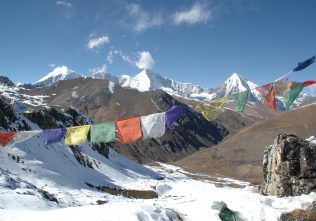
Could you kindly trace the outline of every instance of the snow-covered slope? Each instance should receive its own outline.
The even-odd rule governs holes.
[[[34,83],[34,85],[41,86],[46,86],[54,83],[61,80],[67,80],[77,78],[82,76],[78,74],[77,74],[72,70],[67,67],[67,66],[64,65],[59,67],[54,68],[54,70],[39,80]]]
[[[100,190],[106,191],[105,188],[110,188],[112,192],[129,189],[147,191],[152,191],[153,182],[161,177],[159,174],[143,166],[124,157],[113,150],[110,146],[103,145],[94,146],[87,141],[84,145],[70,146],[65,145],[63,140],[58,143],[45,146],[43,134],[41,133],[21,143],[11,143],[8,147],[1,148],[0,153],[1,164],[0,165],[0,184],[1,188],[0,201],[0,209],[12,209],[12,207],[34,207],[34,205],[23,205],[27,202],[34,201],[48,202],[41,205],[36,206],[41,207],[51,206],[64,207],[79,205],[95,204],[98,197],[102,199],[103,195]],[[30,116],[36,116],[43,115],[45,112],[39,112],[35,115],[25,114],[26,107],[17,101],[15,106],[2,105],[0,111],[7,116],[5,122],[1,120],[0,131],[26,130],[36,130],[41,129],[36,121],[45,124],[50,121],[47,117],[46,122],[41,122],[39,117],[33,118]],[[56,120],[47,126],[59,127],[72,126],[74,116],[67,112],[59,112],[49,116]],[[76,117],[85,124],[91,124],[92,122],[89,118],[81,113]],[[76,112],[74,109],[72,113]],[[20,194],[24,196],[19,197]]]
[[[160,164],[160,168],[152,168],[156,171],[163,174],[166,179],[155,181],[156,190],[158,194],[158,198],[152,199],[128,199],[122,196],[110,196],[106,194],[89,191],[85,189],[72,189],[61,185],[59,190],[68,202],[81,202],[85,204],[79,207],[75,205],[64,208],[57,207],[64,207],[48,200],[40,200],[45,192],[43,191],[41,195],[34,191],[34,187],[31,183],[23,182],[18,178],[10,175],[9,177],[5,170],[4,175],[0,177],[0,186],[3,187],[3,183],[11,188],[0,189],[0,219],[5,221],[9,220],[20,221],[28,220],[37,221],[46,220],[50,221],[71,219],[75,220],[106,221],[119,221],[123,220],[136,221],[148,221],[169,220],[178,221],[185,220],[189,221],[202,220],[220,220],[219,216],[219,211],[211,207],[215,201],[224,201],[230,209],[237,213],[237,220],[251,221],[258,220],[277,221],[282,212],[287,212],[297,208],[302,208],[306,209],[316,198],[316,193],[294,197],[287,197],[279,198],[261,195],[256,188],[251,186],[247,183],[226,178],[214,177],[201,174],[200,175],[210,180],[193,180],[191,175],[195,175],[182,170],[181,168],[164,164]],[[228,186],[231,185],[238,186],[241,188],[233,188]],[[97,200],[102,205],[95,205]],[[48,199],[51,196],[46,193]],[[44,186],[44,190],[49,188]]]

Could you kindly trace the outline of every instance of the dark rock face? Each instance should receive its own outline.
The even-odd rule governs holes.
[[[15,85],[9,78],[4,76],[0,76],[0,83],[10,87],[16,86]]]
[[[10,101],[9,101],[5,98],[1,96],[0,97],[0,127],[5,128],[3,129],[8,130],[10,131],[9,127],[11,123],[12,123],[17,120],[17,118],[14,112],[12,104],[10,104]]]
[[[294,135],[279,134],[275,140],[274,144],[267,148],[264,153],[263,166],[263,182],[261,186],[261,193],[265,195],[284,196],[296,196],[309,193],[316,188],[316,145],[300,138]]]

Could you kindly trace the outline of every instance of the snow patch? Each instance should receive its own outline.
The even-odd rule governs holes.
[[[109,90],[112,95],[114,93],[114,89],[115,85],[114,82],[110,81],[109,82]]]

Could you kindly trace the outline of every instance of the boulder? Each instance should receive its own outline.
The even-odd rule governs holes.
[[[296,196],[309,193],[316,188],[316,145],[294,135],[279,134],[275,140],[273,145],[265,149],[263,163],[263,182],[260,188],[262,194],[282,197],[283,196]]]

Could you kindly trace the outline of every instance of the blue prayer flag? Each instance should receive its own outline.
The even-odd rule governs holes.
[[[176,105],[172,107],[166,112],[166,125],[168,129],[172,124],[174,122],[180,118],[183,113],[187,110],[187,107],[186,107],[182,105]]]
[[[315,56],[312,57],[302,62],[299,62],[297,67],[294,68],[293,71],[300,71],[304,69],[315,62]]]
[[[54,129],[47,129],[43,130],[43,132],[45,140],[45,145],[47,145],[58,142],[65,136],[67,130],[65,129],[67,128],[58,128]]]

